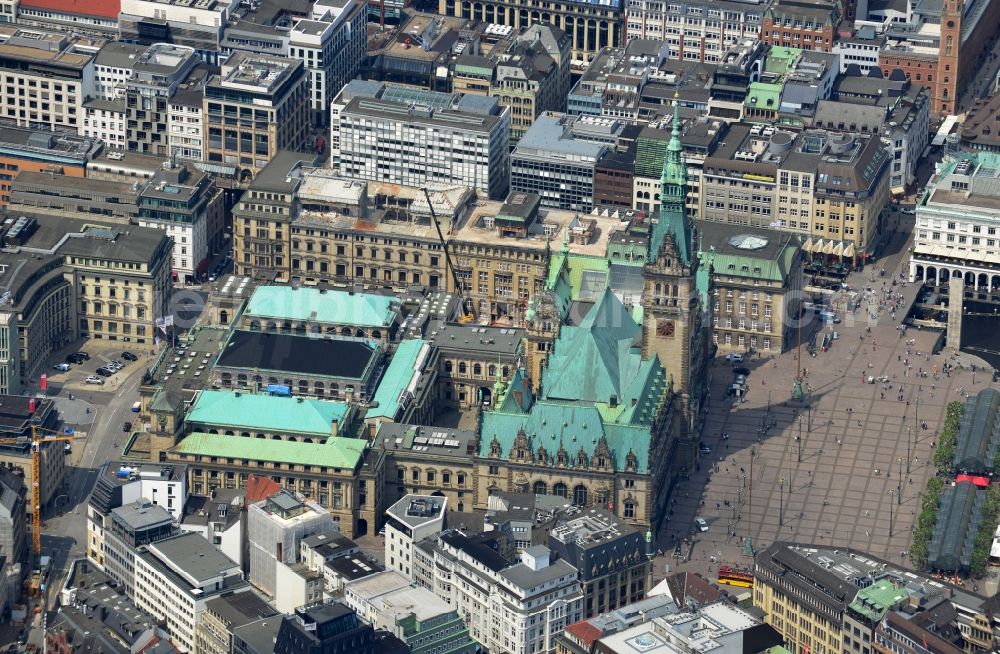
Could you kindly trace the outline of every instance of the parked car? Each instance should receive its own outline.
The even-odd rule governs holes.
[[[78,353],[74,353],[76,354],[71,354],[66,356],[66,362],[78,365],[82,364],[86,360]]]
[[[704,443],[700,443],[699,446],[699,451],[703,454],[707,454],[711,453],[712,449],[711,446],[708,445]]]
[[[127,421],[123,423],[123,432],[127,432],[131,431],[132,427],[132,423],[128,421]]]
[[[730,353],[725,356],[726,361],[734,364],[737,363],[742,363],[744,359],[743,355],[738,353]]]
[[[70,370],[71,367],[69,363],[58,363],[53,366],[55,370],[64,372]]]
[[[115,361],[110,361],[103,367],[110,371],[115,372],[119,371],[123,367],[120,363]]]
[[[126,364],[124,363],[120,360],[114,360],[110,363],[112,364],[118,368],[119,370],[124,368]]]
[[[703,518],[697,517],[694,522],[697,528],[700,532],[704,532],[709,530],[709,526],[707,522]]]
[[[96,376],[89,376],[85,378],[85,383],[95,385],[101,385],[105,384],[105,380],[100,377]]]
[[[74,356],[79,357],[86,361],[90,359],[90,355],[87,352],[81,351],[76,353],[75,352]]]
[[[750,376],[750,369],[743,367],[737,367],[733,369],[733,373],[736,375]]]
[[[113,376],[114,372],[103,367],[96,369],[96,374],[102,377],[108,377]]]
[[[745,385],[747,381],[747,377],[742,374],[740,374],[736,376],[735,381],[734,383],[741,386]]]
[[[132,362],[138,361],[139,357],[131,352],[125,351],[121,355],[124,360]]]

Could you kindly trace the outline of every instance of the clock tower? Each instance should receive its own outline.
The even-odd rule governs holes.
[[[662,170],[659,214],[650,231],[649,252],[644,270],[642,350],[644,358],[656,355],[672,382],[674,391],[681,400],[688,430],[693,430],[707,391],[706,372],[710,336],[705,305],[710,299],[708,270],[699,270],[698,257],[694,254],[693,227],[686,210],[687,176],[680,137],[679,106],[675,99],[672,134],[666,149]],[[699,289],[699,278],[704,282]]]

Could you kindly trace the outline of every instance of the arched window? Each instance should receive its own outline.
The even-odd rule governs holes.
[[[533,487],[533,492],[537,495],[544,495],[548,493],[548,488],[546,482],[542,481],[536,481]]]
[[[493,363],[488,366],[488,376],[492,378],[496,376],[496,367]]]
[[[450,361],[446,361],[445,364],[445,369],[446,373],[452,373],[453,369],[453,363]]]
[[[482,368],[480,363],[475,363],[473,369],[473,374],[476,376],[481,376],[482,372]]]
[[[586,486],[582,485],[578,485],[574,488],[573,497],[573,504],[580,506],[586,506],[588,502],[588,492]]]
[[[459,365],[459,374],[466,374],[467,370],[467,367],[465,362],[460,362]]]
[[[563,498],[567,497],[567,485],[561,482],[557,482],[553,487],[552,494]]]

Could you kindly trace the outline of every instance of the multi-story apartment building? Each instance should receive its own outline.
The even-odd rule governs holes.
[[[205,157],[210,162],[221,162],[238,165],[246,178],[256,174],[282,149],[297,149],[304,144],[308,127],[309,89],[306,71],[301,61],[237,52],[222,65],[221,74],[212,76],[206,84],[204,102],[204,119],[207,139],[204,145]]]
[[[330,105],[334,97],[347,82],[356,77],[366,53],[367,33],[366,27],[367,17],[366,3],[361,0],[321,0],[314,5],[310,19],[299,20],[292,27],[289,37],[288,55],[303,62],[309,77],[309,101],[312,125],[325,126],[329,124]]]
[[[0,26],[0,74],[5,82],[0,93],[0,118],[16,121],[18,125],[74,132],[78,131],[84,116],[83,105],[94,93],[94,58],[103,42],[61,33],[9,26]]]
[[[226,593],[207,602],[200,622],[196,629],[196,643],[195,652],[232,652],[234,644],[233,631],[248,624],[267,618],[281,619],[278,613],[269,603],[254,593]]]
[[[121,0],[118,20],[120,40],[145,45],[165,43],[194,49],[206,63],[217,65],[223,33],[231,12],[236,8],[232,4],[215,0]]]
[[[4,236],[13,246],[0,255],[0,262],[7,266],[10,295],[0,307],[1,341],[12,345],[4,354],[0,347],[0,370],[7,370],[9,392],[17,392],[45,361],[50,353],[70,343],[80,335],[145,344],[152,342],[155,318],[166,315],[170,281],[170,239],[158,231],[135,226],[124,229],[122,225],[105,224],[68,218],[18,212],[20,217],[7,227]],[[30,266],[33,275],[26,275],[23,266]],[[30,252],[22,250],[24,246],[34,249]]]
[[[167,154],[179,160],[201,161],[205,158],[204,141],[204,117],[203,112],[204,98],[203,83],[184,82],[167,100]]]
[[[881,237],[880,218],[889,197],[890,157],[877,134],[836,134],[819,130],[809,130],[795,134],[777,130],[773,127],[733,125],[725,141],[704,161],[698,211],[699,219],[760,227],[774,226],[807,237],[802,249],[817,255],[825,255],[838,261],[859,261],[877,248]]]
[[[250,587],[244,580],[239,566],[197,534],[181,534],[176,536],[140,547],[135,556],[135,602],[137,607],[166,624],[166,629],[173,641],[189,651],[194,651],[197,630],[208,601],[228,592],[250,592]]]
[[[760,1],[751,2],[688,0],[629,0],[625,10],[625,26],[626,42],[636,39],[650,39],[668,44],[663,53],[671,59],[710,63],[719,63],[731,46],[749,39],[758,39],[767,4]]]
[[[803,265],[798,237],[788,232],[700,221],[698,227],[699,238],[711,245],[709,249],[700,251],[699,256],[705,266],[711,265],[715,297],[713,304],[713,340],[720,352],[744,352],[752,350],[763,356],[778,354],[794,344],[793,320],[799,315]]]
[[[481,191],[492,199],[502,199],[507,193],[511,109],[499,105],[498,99],[473,95],[449,94],[431,91],[417,91],[398,86],[356,81],[345,86],[334,100],[331,118],[331,146],[337,171],[347,177],[405,185],[419,188],[430,184],[438,186],[466,186]]]
[[[430,579],[433,592],[456,609],[468,627],[471,637],[491,651],[503,651],[519,654],[553,651],[555,637],[569,625],[582,619],[584,599],[576,568],[563,558],[555,558],[547,547],[538,545],[525,548],[517,559],[510,560],[500,555],[477,537],[469,538],[462,532],[450,530],[441,534],[433,545],[430,569],[423,569],[417,574]]]
[[[576,117],[547,112],[538,117],[518,143],[510,157],[511,173],[511,191],[517,194],[536,194],[542,206],[589,213],[594,205],[594,178],[597,165],[602,156],[615,145],[624,124],[616,120],[589,116]]]
[[[981,291],[995,291],[1000,288],[1000,267],[995,260],[995,253],[1000,241],[1000,211],[996,202],[1000,194],[1000,179],[996,170],[1000,163],[1000,156],[992,152],[967,153],[945,165],[928,183],[926,193],[917,206],[914,244],[909,264],[910,281],[924,282],[936,286],[946,284],[953,278],[961,278],[965,285]]]
[[[493,0],[482,3],[474,3],[467,0],[439,0],[438,13],[446,15],[509,26],[519,30],[537,23],[549,24],[561,30],[571,38],[571,67],[581,71],[602,48],[623,46],[624,42],[622,31],[623,6],[619,0],[600,2],[585,0],[529,0],[525,2],[515,2],[511,0]]]
[[[21,172],[28,171],[32,172],[51,171],[77,178],[86,176],[86,165],[96,157],[102,148],[101,144],[63,132],[51,132],[8,125],[2,125],[0,129],[0,179],[0,207],[8,205],[13,180]]]
[[[83,105],[83,119],[79,129],[80,135],[105,143],[108,147],[121,148],[126,148],[127,132],[126,128],[127,116],[127,104],[123,99],[113,100],[98,99],[87,100]]]
[[[843,17],[840,2],[828,0],[776,0],[766,8],[761,27],[760,39],[769,45],[799,48],[811,50],[831,51]]]
[[[163,230],[173,242],[172,271],[174,279],[191,282],[205,273],[211,255],[221,251],[223,246],[224,203],[223,192],[216,185],[213,177],[190,164],[175,164],[168,161],[138,193],[136,222],[141,226]]]
[[[278,629],[272,638],[256,638],[255,643],[263,639],[265,648],[276,654],[322,654],[328,652],[353,652],[357,654],[376,654],[374,628],[359,620],[354,611],[339,603],[331,603],[297,608],[293,614],[282,618]],[[266,629],[255,629],[246,636],[258,636],[260,632],[270,634]],[[234,651],[250,654],[250,650],[238,648]],[[243,646],[247,643],[239,638],[235,641]],[[254,649],[254,653],[265,654],[262,650]]]
[[[191,72],[199,60],[193,48],[162,43],[152,45],[137,58],[132,66],[132,72],[125,84],[126,115],[127,119],[126,132],[127,150],[155,154],[166,158],[172,155],[168,147],[169,100],[180,84]]]

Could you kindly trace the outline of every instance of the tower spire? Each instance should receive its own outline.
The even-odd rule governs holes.
[[[675,92],[674,98],[671,135],[664,154],[661,176],[660,209],[658,222],[652,234],[649,257],[654,260],[659,255],[667,234],[671,235],[676,245],[676,255],[683,265],[689,265],[691,261],[692,241],[691,228],[687,219],[685,206],[686,188],[686,166],[683,160],[679,111],[679,93]]]

